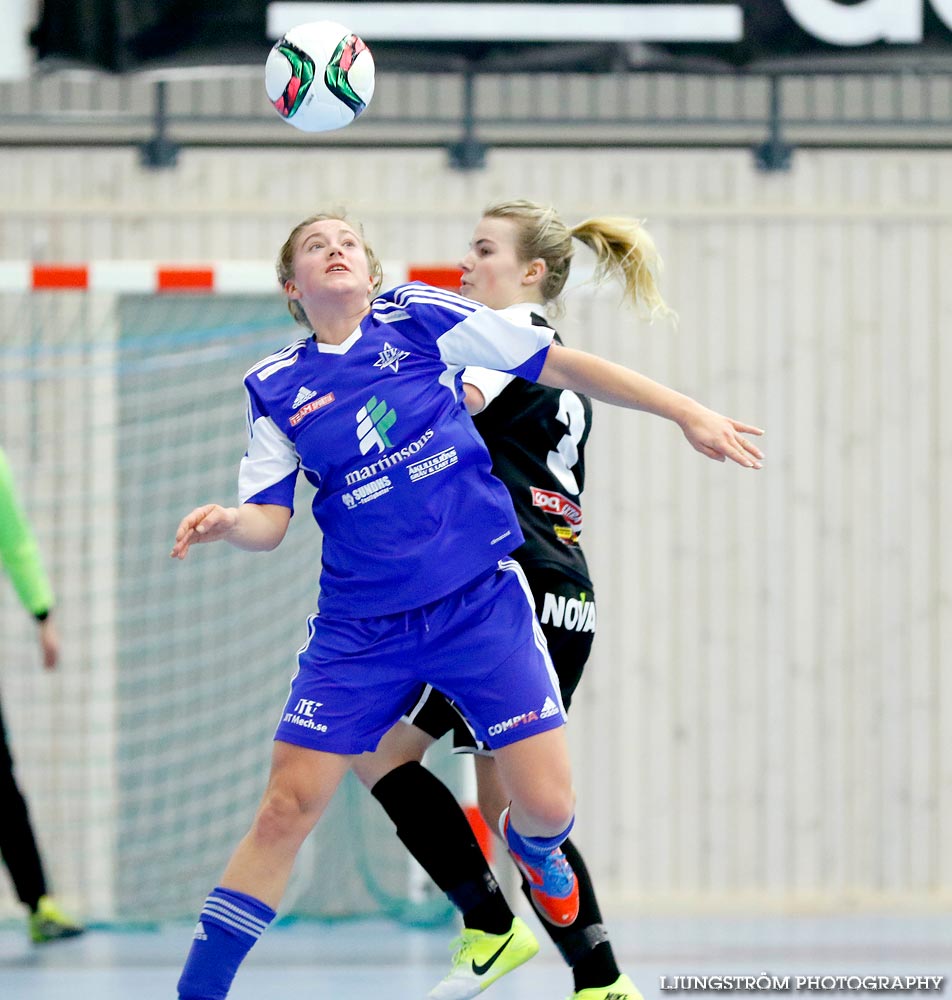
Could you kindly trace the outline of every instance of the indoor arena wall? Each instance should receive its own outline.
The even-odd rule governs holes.
[[[492,151],[482,172],[448,170],[443,151],[186,151],[175,170],[146,172],[132,150],[65,150],[57,152],[4,151],[0,201],[0,243],[4,259],[54,262],[139,259],[173,262],[272,258],[293,224],[314,210],[345,206],[385,261],[454,263],[483,205],[518,196],[554,203],[569,223],[597,213],[644,217],[667,263],[662,287],[680,322],[646,325],[618,307],[619,290],[574,288],[559,326],[567,342],[625,363],[765,430],[766,465],[758,473],[713,463],[692,452],[675,426],[597,404],[587,466],[584,540],[597,584],[598,639],[569,721],[579,793],[578,838],[608,907],[810,908],[932,906],[952,901],[952,743],[942,725],[952,714],[948,651],[952,643],[952,408],[946,388],[952,381],[952,152],[797,151],[789,173],[760,174],[747,151]],[[60,814],[38,787],[32,804],[54,860]]]

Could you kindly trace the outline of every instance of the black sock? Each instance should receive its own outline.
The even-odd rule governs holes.
[[[398,837],[437,885],[461,912],[465,926],[500,935],[510,929],[513,915],[492,874],[465,814],[448,788],[424,766],[414,761],[399,766],[378,781],[371,790],[395,825]]]
[[[568,839],[560,846],[576,875],[579,888],[579,914],[575,922],[567,927],[556,926],[543,919],[541,923],[573,971],[576,992],[590,988],[608,986],[615,982],[621,974],[605,929],[590,876],[584,861],[572,841]],[[529,887],[523,878],[522,892],[531,901]]]

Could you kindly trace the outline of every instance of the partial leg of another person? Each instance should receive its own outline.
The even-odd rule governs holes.
[[[394,823],[398,837],[462,915],[464,926],[478,928],[494,934],[508,933],[514,916],[499,889],[468,820],[456,799],[446,785],[422,764],[424,753],[435,740],[418,727],[400,722],[383,737],[375,751],[355,758],[352,769],[380,803]]]
[[[558,854],[558,845],[567,837],[574,820],[574,794],[558,683],[534,609],[525,574],[513,559],[501,559],[498,565],[447,598],[421,609],[412,626],[420,631],[421,678],[451,698],[473,727],[477,737],[496,753],[501,780],[512,804],[506,815],[509,847],[522,857],[542,862]],[[571,923],[575,913],[560,922]],[[569,884],[575,882],[568,870]]]
[[[595,893],[594,886],[583,858],[570,837],[561,844],[561,849],[575,874],[578,886],[578,915],[573,924],[565,926],[544,918],[543,927],[573,972],[575,994],[569,1000],[641,1000],[641,995],[631,980],[619,969]],[[493,757],[477,756],[475,760],[480,811],[488,821],[506,807],[507,797],[501,785]],[[530,882],[523,875],[522,892],[532,905],[537,909]]]
[[[568,927],[545,921],[544,925],[550,937],[572,970],[575,992],[570,1000],[640,1000],[640,994],[630,979],[619,969],[586,864],[571,838],[562,843],[562,850],[576,875],[579,891],[579,910],[577,920]],[[590,655],[595,631],[595,602],[590,584],[581,585],[571,577],[556,570],[530,567],[527,576],[558,681],[564,708],[568,711]],[[485,818],[497,816],[505,804],[505,798],[492,757],[483,756],[476,759],[477,786],[480,808]],[[546,599],[554,606],[584,609],[576,615],[545,615]],[[532,902],[531,885],[523,878],[522,892]]]
[[[403,630],[419,635],[423,679],[454,697],[484,743],[504,746],[503,780],[512,800],[512,810],[507,812],[510,847],[540,873],[539,891],[559,896],[560,918],[567,923],[574,919],[572,896],[578,896],[574,876],[558,848],[573,824],[574,798],[557,683],[521,569],[510,560],[501,560],[498,566],[449,596],[409,615]],[[492,963],[502,961],[494,951]]]
[[[538,943],[526,923],[512,913],[491,871],[466,815],[447,786],[421,763],[426,750],[434,741],[434,737],[413,725],[399,723],[384,736],[376,751],[355,758],[353,769],[383,807],[396,827],[397,835],[424,870],[460,912],[464,926],[461,935],[453,944],[452,970],[430,993],[432,1000],[468,1000],[538,953]],[[434,717],[433,705],[446,704],[439,694],[428,690],[422,697],[422,711]],[[446,706],[447,718],[453,712]]]
[[[33,943],[43,943],[82,934],[84,928],[64,913],[56,901],[50,896],[40,855],[25,799],[15,780],[13,761],[8,747],[2,713],[0,710],[0,811],[4,819],[0,823],[0,854],[8,870],[19,900],[29,909],[29,934]]]
[[[531,884],[536,909],[552,922],[566,926],[576,920],[579,886],[560,846],[572,830],[575,802],[559,684],[535,610],[533,598],[524,572],[515,560],[505,558],[483,588],[493,595],[493,613],[482,617],[480,642],[472,644],[445,674],[432,682],[453,700],[482,743],[495,754],[500,781],[510,805],[498,818],[507,846]],[[476,613],[489,605],[475,593],[468,596]],[[447,643],[447,656],[453,657],[453,643]]]

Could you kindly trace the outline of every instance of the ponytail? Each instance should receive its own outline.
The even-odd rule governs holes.
[[[663,267],[663,263],[652,238],[639,220],[614,217],[587,219],[570,230],[572,236],[585,244],[595,253],[597,261],[595,275],[596,283],[616,276],[623,283],[625,299],[650,321],[658,317],[675,317],[674,313],[665,302],[658,286],[658,278]]]
[[[567,281],[574,252],[573,236],[594,251],[597,261],[595,276],[596,282],[615,276],[623,282],[625,299],[642,315],[651,321],[658,316],[676,317],[662,297],[657,282],[662,266],[662,261],[651,237],[639,220],[620,217],[602,217],[589,219],[569,229],[552,207],[525,200],[513,200],[492,205],[484,211],[483,217],[508,219],[516,228],[516,248],[520,259],[527,262],[542,258],[547,268],[539,287],[543,300],[547,305],[558,299]]]

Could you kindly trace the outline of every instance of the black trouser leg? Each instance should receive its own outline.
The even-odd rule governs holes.
[[[0,854],[9,872],[19,899],[34,912],[39,900],[47,891],[44,873],[26,802],[15,780],[12,758],[9,749],[2,714],[0,710],[0,817]]]

